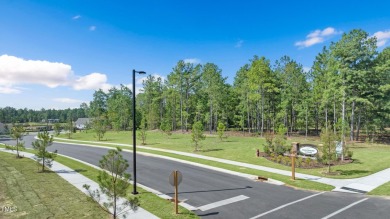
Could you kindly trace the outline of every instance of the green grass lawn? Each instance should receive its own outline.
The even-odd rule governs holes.
[[[270,178],[281,181],[292,187],[304,189],[308,190],[327,191],[331,191],[335,187],[328,185],[324,184],[300,179],[293,181],[290,177],[286,176],[258,170],[247,168],[240,167],[233,165],[212,161],[196,158],[180,155],[165,152],[155,151],[144,149],[139,148],[138,151],[156,154],[180,159],[203,164],[216,167],[243,173],[259,176]],[[113,147],[115,146],[110,146]]]
[[[180,206],[179,207],[179,213],[177,216],[174,212],[174,205],[172,202],[163,199],[150,192],[147,191],[137,186],[138,195],[137,195],[140,200],[140,206],[146,210],[152,213],[161,218],[165,219],[169,219],[174,218],[181,219],[200,218],[192,212]],[[55,160],[71,168],[80,171],[78,172],[96,182],[97,182],[98,171],[97,169],[74,160],[58,155]],[[128,194],[130,194],[132,190],[132,187],[129,187]]]
[[[140,200],[140,206],[160,218],[165,219],[177,218],[178,219],[194,219],[199,217],[191,211],[179,206],[179,213],[177,216],[174,212],[174,204],[167,200],[161,198],[152,193],[145,190],[137,186],[137,191],[139,192],[138,197]],[[77,171],[81,174],[94,181],[97,182],[97,178],[99,170],[95,168],[72,159],[59,155],[54,160]],[[2,189],[1,176],[1,171],[0,173],[0,204],[2,204],[2,198],[1,194]],[[14,155],[2,152],[0,152],[0,155],[2,155],[14,157]],[[31,160],[29,161],[33,162],[30,166],[36,171],[36,167],[35,162]],[[84,202],[87,202],[87,197],[85,194],[81,193],[85,197]],[[65,218],[83,218],[81,217],[62,217]],[[97,217],[86,217],[89,218],[100,218],[101,214]],[[132,186],[127,193],[130,194],[132,190]],[[31,149],[26,150],[31,153],[34,151]],[[4,146],[0,144],[0,148],[4,148]],[[37,216],[31,218],[42,218]],[[101,209],[96,206],[98,209],[100,213]],[[14,217],[9,218],[19,218],[18,216]],[[21,159],[28,161],[30,159]],[[70,184],[66,184],[73,188]],[[0,213],[0,219],[2,216]]]
[[[255,155],[256,149],[264,150],[262,145],[265,141],[264,138],[254,137],[244,137],[230,136],[221,142],[215,135],[208,135],[205,140],[201,142],[203,151],[195,153],[204,155],[254,164],[286,170],[290,170],[290,167],[275,163],[263,158],[257,158]],[[376,144],[356,143],[348,145],[354,153],[353,155],[354,163],[332,167],[332,171],[337,171],[340,175],[329,176],[325,177],[338,178],[356,178],[372,174],[379,171],[390,167],[390,145]],[[158,131],[147,131],[146,146],[157,148],[161,148],[193,153],[193,148],[190,134],[175,133],[170,137]],[[109,142],[131,144],[132,142],[131,132],[107,132],[102,143]],[[71,138],[77,140],[97,141],[94,133],[90,131],[88,133],[82,132],[74,133]],[[325,176],[323,173],[326,168],[307,169],[297,168],[297,172],[320,176]],[[288,138],[289,143],[296,141],[302,143],[308,143],[319,144],[319,138],[311,138],[305,139],[301,137]],[[151,154],[156,152],[149,151]],[[64,134],[62,137],[67,138]],[[140,139],[136,142],[140,143]]]
[[[20,159],[16,159],[15,155],[3,152],[0,152],[0,206],[11,206],[16,207],[17,211],[7,213],[0,211],[0,218],[109,218],[109,215],[105,212],[96,204],[87,201],[87,196],[83,193],[53,172],[37,173],[37,167],[34,161],[27,158]]]
[[[388,182],[377,188],[368,193],[368,194],[372,195],[389,196],[390,196],[390,182]]]

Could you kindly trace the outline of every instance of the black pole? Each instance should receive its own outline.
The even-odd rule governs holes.
[[[133,190],[132,194],[138,194],[137,190],[136,189],[136,109],[135,90],[135,74],[136,72],[134,68],[133,71]]]

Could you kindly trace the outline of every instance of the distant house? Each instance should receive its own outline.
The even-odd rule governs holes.
[[[89,124],[90,124],[92,120],[90,119],[92,118],[78,118],[76,122],[75,121],[75,126],[76,128],[81,130],[82,129],[86,129],[88,125]]]
[[[42,119],[41,122],[44,123],[58,123],[61,121],[58,119],[49,119],[45,120],[47,119]]]
[[[1,123],[0,124],[0,134],[4,134],[6,130],[5,124]]]
[[[58,123],[61,121],[58,119],[48,119],[48,123]]]

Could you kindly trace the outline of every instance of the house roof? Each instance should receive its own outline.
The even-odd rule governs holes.
[[[78,118],[75,123],[77,125],[85,125],[91,122],[91,118]]]
[[[5,129],[5,124],[4,124],[0,122],[0,131],[6,130]]]

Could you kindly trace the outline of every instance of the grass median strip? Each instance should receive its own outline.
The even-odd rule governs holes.
[[[198,163],[229,170],[242,173],[260,176],[277,180],[284,182],[285,184],[293,187],[305,189],[309,190],[324,191],[331,191],[335,187],[328,185],[324,184],[305,180],[301,179],[298,179],[294,181],[290,179],[290,177],[264,171],[252,169],[248,168],[238,167],[234,165],[228,164],[197,158],[190,157],[182,155],[172,154],[174,153],[163,152],[138,148],[137,151],[143,152],[165,156],[193,162]],[[115,148],[115,146],[111,145],[94,143],[93,145],[110,147]],[[55,140],[61,142],[70,142],[65,140]],[[125,146],[121,146],[121,148],[126,149],[131,149]],[[77,143],[76,141],[72,143]]]
[[[174,207],[173,203],[167,200],[161,198],[152,193],[145,190],[137,186],[137,191],[140,192],[138,196],[140,200],[141,207],[159,217],[163,219],[177,218],[178,219],[194,219],[199,217],[191,211],[179,206],[179,213],[177,216],[174,212]],[[98,170],[95,168],[72,159],[59,155],[54,160],[77,171],[81,174],[94,181],[97,182]],[[101,218],[101,214],[96,214],[100,216],[92,217],[85,217],[88,218]],[[6,154],[6,155],[14,157],[14,155],[2,152],[1,154]],[[32,162],[32,166],[36,172],[36,165]],[[81,193],[85,198],[84,202],[87,202],[87,198],[85,194]],[[66,218],[83,218],[81,217],[63,217]],[[2,200],[1,193],[0,194],[0,205]],[[34,150],[27,149],[28,152],[32,152]],[[101,209],[97,206],[96,206],[100,213]],[[131,189],[130,187],[128,193],[131,194]],[[37,214],[35,218],[41,218]],[[2,191],[1,184],[0,182],[0,191]],[[69,184],[66,182],[70,187],[74,188]],[[1,144],[0,147],[5,148]],[[22,160],[28,160],[27,158]],[[19,218],[18,216],[13,218]],[[0,181],[1,183],[1,176]],[[1,217],[1,211],[0,214]]]
[[[38,173],[35,162],[27,158],[16,159],[15,155],[3,152],[0,152],[0,206],[4,210],[7,206],[10,212],[0,211],[0,218],[109,218],[109,215],[105,212],[96,204],[87,201],[86,195],[70,184],[53,172]]]
[[[339,173],[335,175],[324,175],[326,168],[305,169],[301,168],[297,168],[297,172],[311,175],[342,179],[363,177],[372,174],[390,167],[390,146],[383,144],[357,143],[348,142],[348,146],[353,152],[353,156],[354,162],[343,165],[339,165],[332,167],[332,171]],[[201,143],[203,151],[197,153],[203,155],[264,166],[285,170],[290,170],[289,167],[273,162],[263,158],[258,158],[254,156],[257,149],[263,152],[263,143],[265,143],[265,139],[260,137],[254,137],[230,136],[222,141],[219,140],[217,136],[208,134],[205,140]],[[193,153],[193,148],[190,134],[174,133],[169,137],[159,131],[147,131],[146,145],[155,148],[167,149],[184,152]],[[103,143],[114,143],[131,144],[131,132],[127,131],[116,132],[114,131],[108,131],[105,135],[104,140],[100,141]],[[94,132],[88,130],[88,133],[84,132],[72,133],[72,140],[97,141]],[[309,137],[306,139],[303,137],[289,137],[287,141],[290,143],[295,141],[296,142],[318,145],[320,141],[318,137]],[[59,137],[67,138],[66,134]]]
[[[386,196],[390,196],[390,182],[389,182],[387,183],[386,183],[380,186],[368,193],[370,195],[375,195]]]
[[[200,218],[196,214],[180,206],[179,207],[179,213],[177,216],[174,212],[174,205],[170,201],[162,199],[154,194],[143,189],[137,186],[137,191],[139,192],[138,196],[140,200],[140,206],[146,210],[159,217],[164,219],[165,218],[169,219],[170,218],[184,219],[195,218]],[[60,155],[56,157],[56,161],[61,163],[71,168],[80,171],[78,172],[94,181],[97,182],[98,171],[97,169],[69,158],[64,157]],[[131,194],[131,189],[130,187],[128,193]]]

